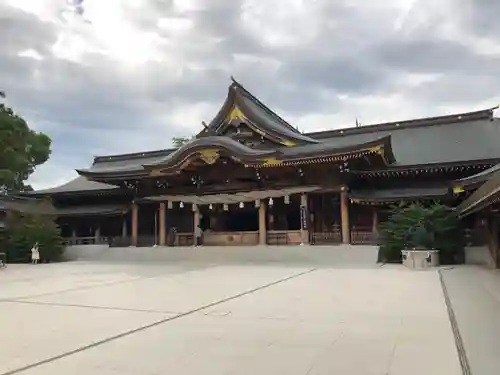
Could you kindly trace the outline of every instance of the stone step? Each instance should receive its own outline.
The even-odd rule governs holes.
[[[189,247],[109,247],[105,245],[77,245],[68,247],[65,254],[66,260],[137,262],[196,262],[221,264],[228,263],[257,263],[310,264],[314,266],[333,266],[337,265],[362,266],[372,267],[376,265],[378,246],[355,245],[313,246],[309,245],[293,246],[211,246]]]

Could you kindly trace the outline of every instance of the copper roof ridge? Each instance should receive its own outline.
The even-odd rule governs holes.
[[[165,153],[169,153],[174,152],[178,148],[169,148],[167,149],[153,150],[140,152],[130,153],[118,154],[104,155],[100,155],[94,156],[94,160],[93,164],[100,162],[113,161],[127,160],[132,159],[139,159],[144,157],[159,156]]]
[[[243,90],[249,97],[251,99],[254,101],[266,111],[271,115],[275,117],[291,130],[298,133],[298,134],[302,134],[296,128],[283,118],[280,116],[254,95],[239,82],[232,76],[231,77],[232,83],[230,87],[235,87],[235,86]]]
[[[339,128],[339,129],[303,133],[307,136],[322,136],[325,138],[358,134],[364,134],[387,130],[400,129],[411,127],[424,127],[436,125],[450,124],[459,122],[463,122],[484,119],[493,119],[493,111],[499,108],[498,104],[497,106],[488,109],[437,116],[426,117],[408,120],[396,121],[365,125],[358,127]]]

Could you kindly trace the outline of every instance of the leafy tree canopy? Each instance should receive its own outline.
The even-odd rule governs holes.
[[[172,140],[173,147],[178,148],[179,148],[193,140],[195,138],[192,136],[190,137],[173,137]]]
[[[388,220],[380,225],[380,238],[379,261],[388,262],[401,262],[401,250],[410,249],[423,249],[427,250],[436,249],[440,251],[440,264],[451,264],[463,262],[464,242],[464,234],[460,219],[450,207],[437,203],[427,205],[415,204],[396,206],[391,209],[391,214]]]
[[[0,193],[4,193],[12,191],[24,191],[30,189],[29,185],[25,185],[25,182],[34,171],[36,167],[48,160],[51,152],[51,139],[45,134],[31,130],[25,120],[14,112],[12,109],[0,101]],[[0,91],[0,98],[5,98],[5,94]]]

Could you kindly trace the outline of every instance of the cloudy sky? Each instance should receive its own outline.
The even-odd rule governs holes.
[[[31,128],[48,133],[54,141],[52,159],[37,171],[31,180],[36,189],[57,185],[75,177],[74,169],[89,166],[93,156],[168,148],[173,136],[191,135],[201,129],[201,121],[210,121],[224,100],[232,74],[258,97],[290,122],[305,131],[354,126],[356,117],[365,124],[492,107],[500,102],[500,2],[493,0],[223,0],[83,0],[83,14],[77,15],[65,0],[0,0],[0,89],[6,91],[9,104],[28,120]]]

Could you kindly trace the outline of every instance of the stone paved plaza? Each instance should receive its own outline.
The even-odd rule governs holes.
[[[68,262],[48,265],[11,265],[0,273],[0,336],[0,374],[94,374],[254,374],[320,375],[325,374],[407,375],[419,374],[459,375],[461,370],[438,274],[434,271],[412,272],[398,266],[355,268],[316,268],[292,266],[260,265],[119,264],[114,263]]]

